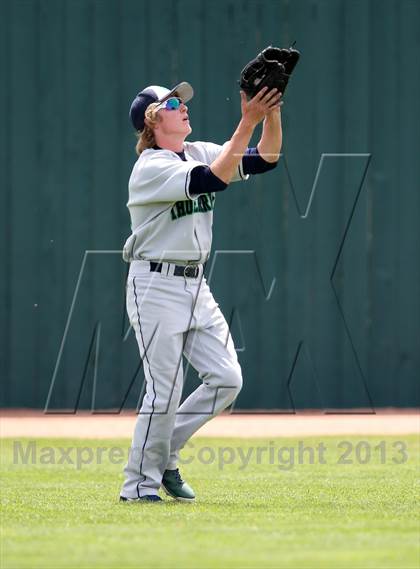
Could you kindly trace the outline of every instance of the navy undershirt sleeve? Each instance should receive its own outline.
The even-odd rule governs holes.
[[[277,162],[268,162],[261,157],[258,151],[257,147],[252,147],[247,149],[242,159],[243,170],[244,174],[259,174],[264,173],[273,169],[277,166]]]
[[[190,177],[189,190],[190,195],[197,195],[206,193],[210,193],[222,191],[227,188],[227,184],[215,175],[207,165],[195,166],[191,171]]]

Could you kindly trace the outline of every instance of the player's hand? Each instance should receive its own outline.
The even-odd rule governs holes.
[[[284,102],[282,98],[283,93],[279,93],[280,97],[280,99],[276,105],[272,107],[272,109],[266,114],[265,119],[268,119],[277,117],[280,115],[281,107],[283,106]]]
[[[269,90],[264,86],[249,102],[243,90],[240,92],[241,96],[241,108],[243,120],[255,126],[263,120],[266,115],[280,108],[281,93],[276,88]]]

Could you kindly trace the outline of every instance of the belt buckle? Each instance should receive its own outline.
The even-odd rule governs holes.
[[[197,278],[197,277],[199,273],[199,268],[198,266],[190,265],[186,265],[184,269],[184,277],[189,278]]]

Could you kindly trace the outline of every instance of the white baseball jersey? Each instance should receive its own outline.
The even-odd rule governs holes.
[[[129,182],[129,199],[127,204],[130,213],[132,233],[124,245],[123,257],[126,262],[140,259],[173,262],[186,262],[203,263],[208,259],[210,253],[212,238],[213,211],[215,202],[215,193],[205,193],[198,195],[190,195],[189,189],[191,170],[197,166],[210,165],[222,151],[223,146],[207,142],[184,142],[185,161],[176,153],[166,149],[148,149],[142,152],[134,166]],[[233,181],[245,180],[250,176],[243,173],[241,162]]]

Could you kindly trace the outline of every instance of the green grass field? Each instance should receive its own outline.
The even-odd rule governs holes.
[[[184,460],[190,461],[180,469],[197,493],[197,501],[192,504],[177,503],[167,497],[164,504],[118,503],[118,497],[122,479],[123,455],[130,443],[125,440],[89,441],[57,439],[53,440],[40,439],[30,448],[27,440],[21,440],[19,449],[12,440],[2,440],[2,479],[1,568],[116,568],[131,567],[154,568],[347,568],[419,568],[419,523],[416,488],[419,460],[419,442],[416,436],[402,436],[397,439],[388,437],[362,439],[353,437],[304,439],[304,444],[315,449],[321,442],[326,446],[322,453],[299,449],[299,439],[255,439],[247,441],[236,439],[193,439],[194,448],[184,448]],[[36,451],[36,457],[28,456],[28,464],[22,464],[22,455],[28,448]],[[266,447],[258,459],[256,447]],[[98,447],[108,447],[102,452],[99,465]],[[122,449],[109,455],[110,446]]]

